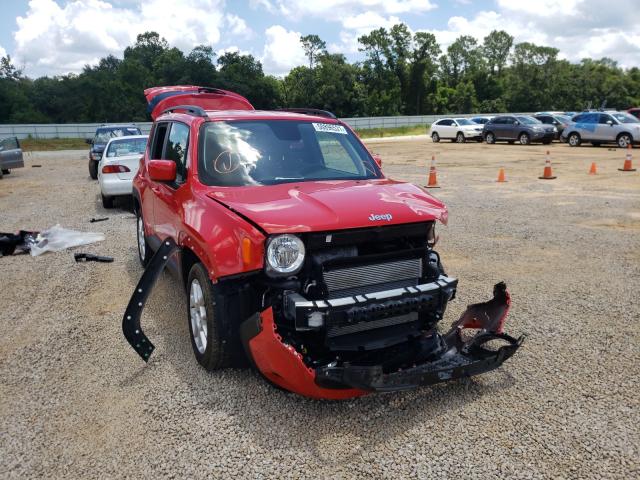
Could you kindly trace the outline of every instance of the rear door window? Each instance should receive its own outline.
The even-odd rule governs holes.
[[[169,124],[165,122],[156,124],[154,130],[152,134],[153,138],[150,151],[151,155],[151,159],[155,159],[158,160],[163,159],[164,146],[169,126]]]

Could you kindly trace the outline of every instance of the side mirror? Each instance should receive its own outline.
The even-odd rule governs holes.
[[[520,125],[520,122],[516,120],[516,121],[513,122],[514,125]]]
[[[607,120],[606,123],[607,124],[610,126],[613,126],[613,121],[611,120]]]
[[[170,182],[175,181],[176,177],[176,162],[169,160],[150,160],[148,163],[148,170],[151,180],[161,182]]]
[[[94,143],[93,142],[93,139],[91,138],[85,138],[85,143],[90,144]]]
[[[376,153],[372,153],[372,156],[379,168],[382,168],[382,159],[380,155]]]

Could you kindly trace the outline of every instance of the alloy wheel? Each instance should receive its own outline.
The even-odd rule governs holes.
[[[208,330],[207,321],[207,314],[203,292],[202,288],[198,280],[194,278],[191,282],[189,300],[189,308],[192,336],[197,349],[200,354],[204,354],[207,346],[207,334]]]

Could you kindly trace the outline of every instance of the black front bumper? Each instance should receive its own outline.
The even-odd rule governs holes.
[[[405,390],[427,385],[435,384],[455,379],[477,375],[496,369],[516,352],[523,342],[523,336],[517,339],[505,334],[489,333],[480,333],[466,343],[462,341],[459,330],[454,330],[449,336],[440,338],[446,343],[446,351],[434,360],[411,368],[388,373],[384,373],[381,366],[365,366],[345,365],[338,367],[323,367],[316,369],[316,381],[319,385],[331,388],[338,386],[379,392]],[[483,345],[492,340],[500,340],[506,344],[495,350],[486,349]]]

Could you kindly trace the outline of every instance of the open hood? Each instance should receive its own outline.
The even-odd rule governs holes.
[[[154,121],[165,109],[182,105],[192,105],[197,106],[205,110],[254,110],[254,108],[246,98],[233,92],[209,87],[201,87],[190,85],[183,85],[179,86],[155,87],[144,90],[144,92],[148,105],[148,111]]]
[[[341,180],[304,182],[265,186],[251,186],[217,188],[206,195],[254,222],[268,233],[323,231],[380,226],[438,220],[446,224],[447,210],[443,203],[431,196],[415,185],[386,179],[361,181]]]

